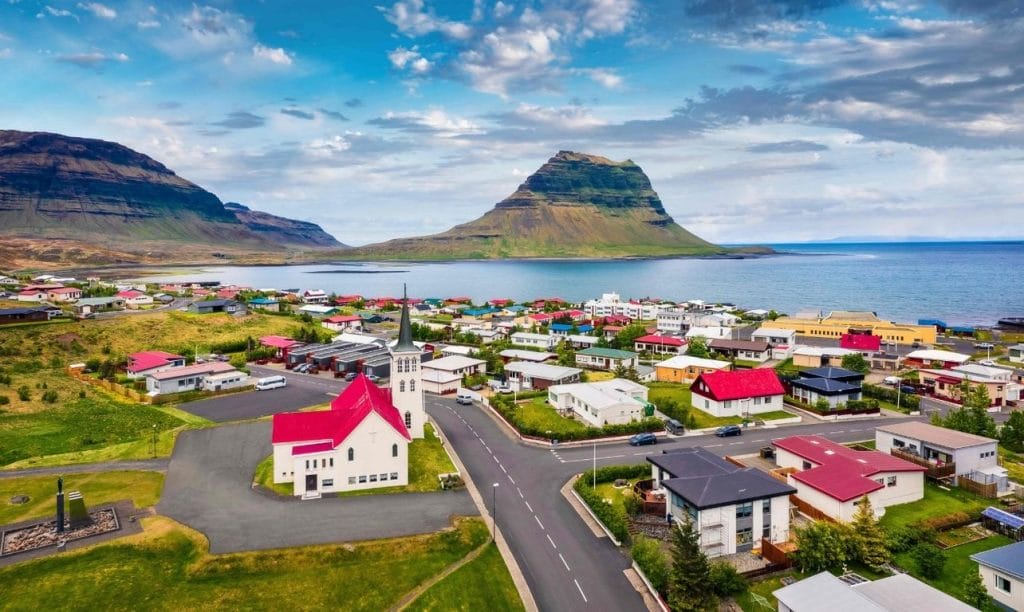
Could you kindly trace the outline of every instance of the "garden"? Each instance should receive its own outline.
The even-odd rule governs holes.
[[[570,440],[584,440],[604,437],[628,435],[643,432],[664,430],[664,423],[659,419],[651,417],[621,425],[607,425],[601,428],[591,426],[560,415],[542,399],[547,397],[547,391],[534,391],[515,394],[496,394],[490,398],[490,404],[503,418],[523,435],[563,441]]]

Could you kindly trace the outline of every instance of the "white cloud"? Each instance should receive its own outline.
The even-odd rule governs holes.
[[[136,24],[139,29],[152,29],[161,27],[161,23],[155,19],[144,19],[137,22]]]
[[[605,34],[618,34],[623,32],[632,19],[636,9],[636,0],[588,0],[587,5],[583,10],[581,37],[586,39]]]
[[[473,31],[471,27],[461,22],[439,18],[431,11],[426,10],[424,0],[402,0],[392,5],[390,9],[382,9],[387,20],[398,28],[401,33],[413,37],[438,32],[450,38],[461,40],[469,38]]]
[[[66,9],[61,9],[55,8],[49,5],[45,5],[42,11],[41,11],[35,16],[40,19],[45,18],[47,14],[54,17],[71,17],[77,19],[77,17],[70,11]]]
[[[77,7],[92,13],[95,17],[105,19],[115,19],[117,16],[117,11],[103,4],[96,2],[90,2],[88,3],[78,3]]]
[[[259,60],[268,61],[274,64],[282,66],[291,66],[293,62],[292,56],[282,48],[273,48],[267,47],[261,44],[257,44],[251,48],[253,57]]]
[[[127,54],[123,53],[106,54],[101,52],[94,51],[92,52],[62,55],[56,57],[57,62],[70,64],[84,68],[97,68],[105,64],[112,62],[116,62],[120,63],[127,62],[131,59]]]
[[[622,77],[610,70],[606,69],[580,69],[579,72],[586,75],[592,80],[609,89],[617,89],[622,85],[623,81]]]
[[[421,55],[416,46],[409,49],[399,47],[389,52],[388,55],[389,60],[394,67],[399,70],[404,70],[407,66],[414,74],[421,75],[426,74],[432,68],[432,63]]]
[[[502,19],[511,14],[516,9],[512,3],[506,3],[501,0],[498,0],[493,7],[493,14],[496,19]]]

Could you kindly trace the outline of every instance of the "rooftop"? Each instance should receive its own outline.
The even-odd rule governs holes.
[[[901,423],[880,426],[875,429],[879,431],[913,438],[923,442],[951,449],[969,448],[973,446],[988,445],[997,441],[986,437],[937,426],[922,422],[909,421]]]
[[[770,349],[769,343],[764,341],[749,341],[721,339],[713,339],[708,342],[708,347],[713,349],[736,350],[744,350],[762,352]]]
[[[422,365],[423,369],[446,371],[453,372],[460,369],[474,367],[487,363],[482,360],[459,355],[453,355],[427,362]]]
[[[505,349],[498,354],[502,357],[512,359],[517,359],[525,361],[531,361],[540,362],[557,357],[555,353],[533,351],[517,349]]]
[[[841,394],[861,391],[861,384],[854,384],[830,378],[801,378],[791,381],[791,385],[824,394]]]
[[[659,335],[657,334],[649,334],[636,338],[635,342],[639,343],[658,344],[668,346],[675,346],[677,347],[684,346],[687,342],[683,339],[676,337]]]
[[[730,363],[725,361],[695,357],[687,355],[679,355],[655,364],[656,367],[663,368],[684,369],[690,367],[696,367],[712,369],[720,369],[729,367]]]
[[[794,488],[754,468],[741,468],[700,447],[695,447],[646,457],[648,461],[662,469],[672,476],[662,482],[664,487],[683,498],[699,509],[703,509],[735,504],[753,500],[792,494],[796,492]]]
[[[724,401],[776,395],[783,395],[785,391],[775,371],[770,368],[754,368],[756,369],[734,371],[720,370],[713,372],[700,374],[690,388],[693,391],[719,401]]]
[[[971,559],[978,563],[1012,575],[1017,579],[1024,580],[1024,541],[1012,544],[972,555]]]
[[[944,593],[906,574],[898,574],[878,580],[851,585],[828,572],[822,572],[813,576],[777,590],[772,593],[784,607],[797,612],[822,609],[825,601],[829,612],[930,612],[938,610],[953,612],[967,612],[975,609]]]
[[[950,351],[925,349],[910,352],[906,355],[905,359],[915,359],[923,361],[939,361],[946,362],[965,363],[970,359],[970,355],[962,354]]]
[[[597,410],[618,406],[624,403],[643,405],[643,401],[634,398],[629,394],[636,391],[630,386],[640,386],[623,379],[614,379],[595,383],[580,383],[550,386],[548,392],[554,394],[568,394],[573,396]]]
[[[237,369],[227,363],[216,361],[210,362],[175,368],[161,372],[152,373],[147,375],[149,377],[159,381],[168,380],[198,375],[207,375],[233,371]]]
[[[561,380],[568,377],[579,375],[582,371],[580,369],[549,364],[525,361],[507,363],[504,368],[506,372],[517,372],[532,377],[540,378],[546,380]]]
[[[592,347],[577,352],[576,355],[582,355],[615,359],[632,359],[636,357],[636,353],[622,350],[607,348]]]

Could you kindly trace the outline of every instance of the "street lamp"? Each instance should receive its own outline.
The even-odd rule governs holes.
[[[496,535],[496,493],[499,483],[495,482],[492,487],[492,543],[495,539]]]
[[[157,440],[156,442],[157,430],[157,425],[154,423],[152,426],[152,457],[155,458],[156,456],[156,448]]]

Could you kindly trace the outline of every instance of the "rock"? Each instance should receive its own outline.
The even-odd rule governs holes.
[[[10,503],[14,505],[19,505],[27,503],[30,499],[29,495],[19,494],[20,495],[15,495],[10,498]]]

